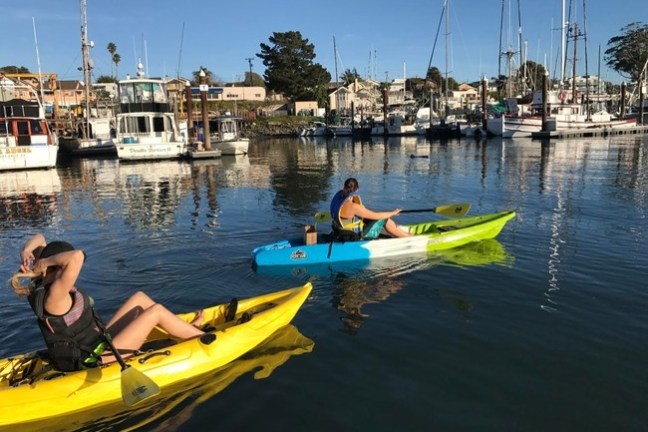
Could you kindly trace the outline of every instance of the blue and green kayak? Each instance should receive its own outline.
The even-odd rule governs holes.
[[[496,237],[510,219],[516,216],[515,211],[503,211],[490,214],[455,219],[439,220],[401,226],[401,228],[409,231],[414,236],[401,238],[380,238],[373,240],[365,240],[342,242],[332,242],[330,234],[317,233],[317,243],[306,245],[303,238],[280,241],[255,248],[252,252],[253,265],[258,267],[271,266],[285,266],[304,265],[354,261],[355,262],[369,261],[373,259],[411,254],[427,253],[432,251],[450,249],[473,242]]]

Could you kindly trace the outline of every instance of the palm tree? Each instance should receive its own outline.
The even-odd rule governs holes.
[[[113,66],[113,77],[116,77],[116,65],[115,58],[117,47],[113,42],[109,42],[107,46],[107,49],[111,56],[111,60],[115,63]]]
[[[192,73],[193,77],[193,81],[192,85],[197,85],[201,83],[200,78],[200,71],[204,71],[205,75],[205,79],[207,84],[212,85],[214,81],[214,76],[212,72],[208,69],[204,67],[201,64],[200,68]]]
[[[112,60],[114,64],[115,77],[117,80],[118,72],[118,65],[121,60],[121,56],[117,53],[116,53],[112,55]]]

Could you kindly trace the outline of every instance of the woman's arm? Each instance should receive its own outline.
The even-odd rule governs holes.
[[[69,292],[74,288],[84,262],[84,254],[82,250],[78,249],[64,252],[36,261],[34,265],[34,271],[39,272],[44,272],[46,276],[46,280],[53,277],[45,303],[45,309],[52,314],[64,314],[69,310],[71,303]],[[48,273],[56,271],[53,276]]]
[[[31,267],[33,263],[39,255],[42,248],[46,246],[46,240],[42,234],[36,234],[28,239],[25,243],[20,253],[20,263],[21,261],[20,270],[23,272],[27,272],[31,271]]]
[[[354,203],[353,209],[355,216],[365,219],[377,220],[384,219],[388,219],[399,214],[401,211],[401,209],[396,209],[392,211],[386,212],[376,212],[366,208],[362,205]]]

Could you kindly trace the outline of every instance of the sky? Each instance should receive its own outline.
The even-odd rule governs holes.
[[[218,0],[87,0],[88,39],[95,43],[90,53],[94,65],[93,78],[114,73],[107,45],[114,42],[121,57],[118,69],[119,77],[135,74],[137,62],[142,61],[149,76],[188,77],[203,66],[224,82],[242,81],[249,70],[263,76],[260,43],[268,44],[273,33],[297,31],[315,47],[315,62],[325,67],[334,79],[348,69],[356,70],[361,77],[382,81],[405,77],[424,77],[429,63],[459,82],[471,82],[508,73],[507,63],[500,55],[500,47],[519,52],[518,31],[520,27],[527,58],[548,68],[552,77],[558,77],[560,45],[561,0],[448,0],[448,20],[440,19],[445,0],[358,0],[354,1],[268,0],[224,1]],[[3,18],[4,43],[0,50],[0,66],[22,66],[36,72],[55,73],[63,80],[81,80],[81,17],[79,0],[41,0],[19,1],[0,0],[0,14]],[[572,5],[572,19],[587,36],[587,45],[582,39],[577,46],[577,74],[587,72],[616,83],[625,79],[605,66],[603,54],[611,37],[622,34],[621,28],[633,22],[648,22],[648,8],[643,0],[565,0],[567,13]],[[571,62],[567,66],[571,76]]]

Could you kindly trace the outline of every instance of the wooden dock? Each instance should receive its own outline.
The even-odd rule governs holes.
[[[620,128],[599,127],[576,129],[553,131],[542,131],[532,133],[532,138],[545,140],[558,139],[583,138],[604,137],[610,136],[643,135],[648,133],[648,126],[644,125],[630,127]]]

